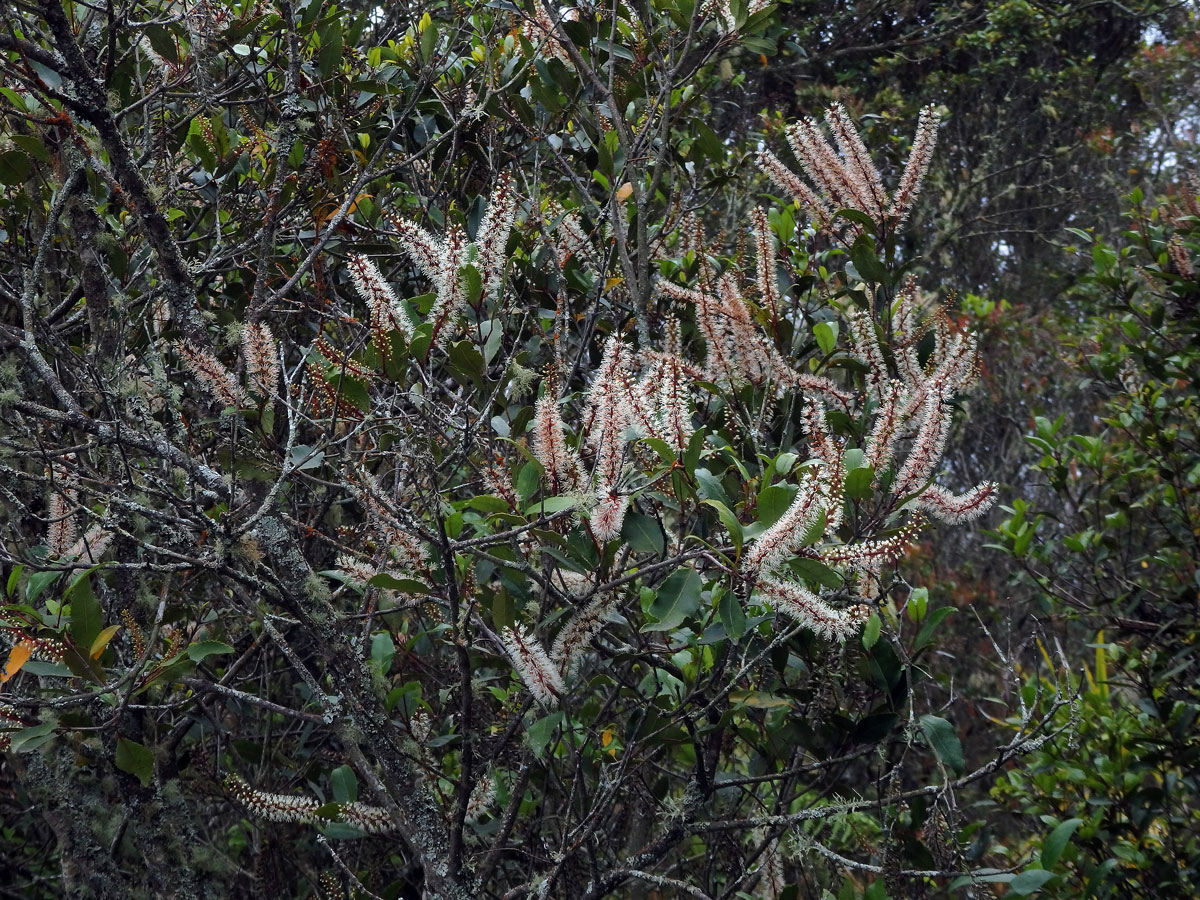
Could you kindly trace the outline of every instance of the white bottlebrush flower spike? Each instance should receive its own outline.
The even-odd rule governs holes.
[[[507,258],[506,247],[517,209],[517,196],[511,175],[504,173],[497,179],[473,245],[467,239],[467,235],[457,223],[450,224],[443,238],[439,239],[416,224],[392,215],[386,216],[404,252],[423,275],[432,282],[436,296],[428,318],[432,328],[433,345],[441,347],[452,337],[455,323],[470,300],[462,269],[468,264],[473,265],[482,281],[480,302],[496,299],[500,292]]]
[[[243,356],[251,389],[260,397],[265,399],[274,397],[280,380],[280,365],[276,341],[269,327],[264,322],[248,323],[243,327],[242,337]]]
[[[193,347],[183,342],[178,342],[173,346],[176,352],[196,381],[203,389],[225,407],[244,408],[249,405],[244,391],[232,373],[212,354],[204,350]]]
[[[559,671],[535,636],[519,626],[503,628],[501,637],[516,672],[537,701],[546,707],[555,707],[566,690]]]

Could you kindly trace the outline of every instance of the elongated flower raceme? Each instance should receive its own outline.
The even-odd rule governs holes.
[[[772,153],[768,150],[762,150],[757,157],[758,165],[771,180],[780,188],[791,195],[795,202],[816,219],[819,227],[829,222],[832,218],[832,211],[827,202],[821,197]]]
[[[465,233],[458,223],[452,223],[441,246],[440,272],[437,295],[428,317],[432,327],[433,344],[443,348],[452,335],[452,325],[463,312],[467,303],[467,294],[460,273],[466,259],[469,244]]]
[[[827,466],[833,466],[840,457],[840,450],[830,431],[824,405],[816,399],[810,398],[805,401],[803,412],[803,428],[809,442],[811,453],[825,462]]]
[[[775,608],[826,640],[844,641],[855,633],[862,623],[860,615],[847,610],[839,610],[830,606],[806,588],[796,583],[768,577],[758,579],[756,591]]]
[[[917,130],[906,166],[887,212],[888,216],[901,223],[909,216],[919,194],[931,160],[937,139],[937,133],[940,117],[932,106],[926,106],[920,113]]]
[[[845,164],[844,168],[855,187],[856,195],[862,198],[867,205],[860,207],[875,219],[881,218],[887,198],[879,173],[873,163],[858,131],[851,121],[843,105],[835,101],[826,112],[826,120],[830,126]]]
[[[230,794],[255,817],[274,822],[314,825],[328,820],[316,814],[322,805],[314,798],[289,794],[269,793],[252,788],[241,778],[230,775],[225,780],[225,785]],[[340,810],[335,820],[354,826],[367,833],[381,833],[394,830],[395,826],[385,809],[359,802],[340,803]]]
[[[883,399],[876,413],[875,420],[865,450],[865,463],[875,470],[875,484],[891,466],[896,442],[900,434],[901,418],[901,404],[906,396],[904,386],[898,381],[891,379],[883,389]]]
[[[368,307],[373,328],[378,334],[395,328],[407,337],[411,337],[414,327],[407,312],[375,264],[368,258],[359,254],[352,254],[349,259],[351,276],[356,289]]]
[[[821,559],[828,564],[846,564],[871,567],[895,562],[903,555],[925,523],[922,516],[918,514],[903,527],[900,532],[886,539],[828,546],[822,549],[819,555]]]
[[[931,485],[912,502],[915,507],[948,524],[956,525],[965,523],[977,518],[987,512],[995,502],[997,486],[994,482],[983,482],[965,493],[957,495],[938,485]]]
[[[243,408],[249,405],[243,390],[232,373],[212,354],[178,341],[174,346],[180,358],[202,388],[225,407]]]
[[[70,560],[77,561],[86,567],[97,563],[107,550],[114,536],[113,530],[98,522],[90,528],[62,554],[64,560]]]
[[[949,428],[950,410],[943,402],[942,396],[935,392],[929,392],[924,406],[921,424],[907,460],[897,475],[892,487],[892,494],[903,495],[919,488],[929,479],[942,457]]]
[[[620,534],[630,498],[623,494],[613,485],[604,485],[599,489],[600,497],[590,513],[590,523],[593,534],[598,541],[604,542],[615,539]]]
[[[384,217],[396,234],[401,248],[422,274],[434,283],[435,287],[440,287],[442,278],[441,253],[438,239],[417,224],[400,218],[390,211],[385,211]]]
[[[782,516],[756,539],[744,557],[743,567],[746,572],[770,571],[792,554],[806,535],[823,507],[819,502],[820,496],[813,477],[807,474],[802,481],[794,499]]]
[[[837,154],[824,138],[815,120],[808,118],[793,124],[787,131],[788,140],[810,179],[819,186],[836,207],[852,207],[866,212],[870,203],[869,198],[863,194],[855,180],[846,170]]]
[[[705,378],[716,383],[736,381],[739,371],[734,343],[723,318],[718,315],[720,301],[703,290],[693,290],[661,280],[658,285],[659,292],[673,299],[695,304],[697,324],[705,340],[706,347]]]
[[[48,521],[47,534],[47,544],[53,558],[65,555],[76,538],[75,505],[78,501],[78,493],[73,476],[60,466],[52,469],[53,485],[48,501],[47,516]]]
[[[676,356],[667,357],[662,367],[658,401],[662,419],[663,440],[678,454],[682,454],[690,441],[693,431],[691,419],[689,391],[691,387],[685,376],[681,362]]]
[[[276,341],[269,327],[263,322],[245,324],[242,331],[242,346],[250,388],[261,398],[270,398],[275,396],[280,379],[280,366]]]
[[[478,250],[477,266],[483,283],[483,297],[494,299],[499,294],[504,268],[507,261],[506,248],[515,216],[517,199],[511,175],[505,171],[498,179],[478,231],[476,243]]]
[[[891,317],[891,347],[898,371],[910,389],[915,388],[921,381],[923,375],[918,356],[918,344],[924,332],[918,325],[917,317],[919,301],[915,276],[909,275],[901,288],[893,305]]]
[[[787,138],[813,189],[768,150],[759,152],[758,165],[773,182],[787,192],[823,226],[832,219],[833,210],[851,206],[877,219],[889,220],[894,227],[903,222],[910,213],[918,196],[936,144],[938,115],[931,106],[922,110],[909,159],[896,190],[889,202],[877,169],[870,160],[865,145],[843,106],[834,104],[825,115],[838,147],[836,152],[822,134],[818,122],[808,117],[787,128]],[[862,227],[855,222],[852,229],[859,231]]]
[[[569,676],[575,671],[584,653],[604,628],[609,614],[619,599],[619,595],[612,591],[605,591],[600,593],[574,614],[561,629],[551,648],[551,657],[564,676]]]
[[[353,826],[369,834],[384,833],[395,830],[395,825],[386,809],[361,802],[349,802],[340,805],[340,813],[337,820]]]
[[[561,269],[565,269],[569,261],[574,259],[581,268],[598,274],[601,270],[602,266],[592,241],[588,236],[578,214],[573,211],[564,212],[557,204],[551,204],[549,211],[550,218],[557,221],[554,231],[558,264]]]
[[[847,315],[850,328],[851,341],[854,353],[867,369],[866,378],[872,397],[877,401],[882,400],[884,383],[887,377],[887,367],[876,334],[874,324],[869,316],[860,310],[852,308]]]
[[[311,824],[319,820],[315,814],[320,805],[314,798],[302,796],[263,792],[252,788],[243,780],[235,776],[228,776],[225,781],[226,787],[234,798],[244,806],[253,816],[275,822],[286,823]]]
[[[549,393],[537,401],[532,428],[532,452],[536,460],[542,465],[546,482],[552,495],[562,495],[580,488],[582,481],[579,460],[566,443],[565,428],[555,398]]]
[[[501,637],[516,672],[535,699],[545,707],[555,707],[566,690],[560,673],[538,640],[520,625],[503,629]]]
[[[766,213],[760,206],[753,209],[752,218],[756,247],[756,282],[759,293],[760,302],[764,308],[770,311],[772,317],[778,315],[780,300],[776,275],[777,259],[774,241]]]
[[[595,455],[595,479],[598,486],[614,486],[620,479],[624,460],[625,431],[635,424],[636,418],[630,403],[632,393],[629,383],[629,353],[623,342],[615,335],[608,339],[600,366],[586,396],[587,416],[585,427],[585,440]]]
[[[484,774],[478,781],[469,798],[465,817],[465,821],[472,823],[476,822],[483,818],[491,807],[495,803],[496,791],[495,781],[490,774]]]

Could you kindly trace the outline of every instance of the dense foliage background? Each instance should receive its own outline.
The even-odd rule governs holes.
[[[1194,3],[1090,2],[580,4],[106,3],[38,0],[0,11],[0,750],[0,897],[504,897],[901,898],[927,896],[1190,897],[1200,873],[1198,608],[1200,592],[1198,69],[1200,24]],[[769,149],[829,200],[788,148],[787,127],[835,104],[848,110],[890,195],[902,181],[922,113],[942,120],[920,198],[907,218],[833,196],[825,220],[762,172],[760,150]],[[998,481],[999,505],[980,521],[915,528],[928,483],[896,489],[935,419],[947,428],[937,479],[954,493]],[[915,403],[893,467],[871,449],[890,378],[922,385],[975,332],[979,359],[934,405]],[[826,511],[802,521],[776,566],[800,612],[753,565],[808,491]],[[609,402],[624,390],[650,405]]]

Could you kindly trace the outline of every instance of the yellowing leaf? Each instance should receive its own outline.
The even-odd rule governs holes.
[[[618,201],[624,202],[626,200],[633,194],[633,185],[629,182],[625,182],[618,190],[616,194]]]
[[[33,651],[33,646],[27,642],[21,641],[11,649],[5,672],[0,676],[0,684],[5,683],[15,676],[30,658]]]
[[[604,288],[606,291],[622,283],[624,278],[618,277],[611,277],[606,280]]]
[[[121,625],[111,625],[102,630],[96,637],[92,643],[89,651],[92,659],[99,659],[107,645],[115,634],[120,629]]]
[[[608,727],[603,730],[601,735],[602,747],[606,749],[612,743],[614,736],[614,732],[612,727]]]

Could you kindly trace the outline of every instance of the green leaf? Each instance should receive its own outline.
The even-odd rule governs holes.
[[[737,690],[729,692],[729,701],[734,704],[763,709],[789,707],[793,704],[788,700],[768,693],[754,690]]]
[[[873,493],[872,488],[875,472],[872,466],[851,469],[845,479],[845,495],[851,500],[861,500],[869,498]]]
[[[483,285],[481,275],[477,268],[473,265],[464,265],[460,270],[460,276],[466,291],[467,300],[472,306],[477,305],[481,297]]]
[[[814,336],[820,349],[823,354],[828,355],[835,349],[838,332],[838,326],[836,322],[819,322],[813,328]]]
[[[352,803],[358,800],[358,783],[356,775],[353,769],[345,764],[334,769],[331,774],[331,787],[334,800],[340,804]]]
[[[11,140],[25,151],[33,158],[40,162],[47,163],[51,162],[51,154],[39,136],[12,134]]]
[[[512,625],[517,621],[511,597],[506,591],[500,591],[493,602],[492,607],[492,618],[494,629],[501,630]]]
[[[734,641],[740,640],[746,630],[746,615],[735,592],[727,590],[721,594],[718,604],[718,614],[727,636]]]
[[[437,44],[438,34],[436,25],[430,23],[420,35],[420,46],[422,59],[429,62],[432,58]]]
[[[370,578],[368,582],[368,586],[414,594],[431,594],[431,589],[425,584],[412,578],[398,578],[387,573],[379,573]]]
[[[372,635],[370,645],[370,658],[382,674],[387,674],[395,656],[395,644],[390,634],[384,630]]]
[[[930,643],[934,632],[944,619],[957,611],[954,607],[942,607],[927,614],[926,620],[922,626],[914,646],[914,652],[922,649]]]
[[[1026,896],[1038,892],[1051,879],[1055,877],[1055,873],[1040,869],[1029,869],[1018,874],[1009,882],[1008,893],[1017,896]]]
[[[729,534],[735,549],[735,555],[740,555],[743,544],[743,532],[742,527],[738,519],[725,503],[715,499],[707,499],[702,502],[716,511],[723,526]]]
[[[861,637],[862,645],[865,649],[870,650],[876,643],[880,637],[881,629],[881,621],[878,613],[872,613],[865,626]]]
[[[886,285],[890,282],[886,267],[877,258],[875,243],[869,235],[864,234],[855,239],[850,252],[851,259],[857,272],[866,280]]]
[[[1041,854],[1041,864],[1043,869],[1050,870],[1057,864],[1073,834],[1083,820],[1078,818],[1071,818],[1058,825],[1044,841]]]
[[[321,47],[318,59],[318,66],[322,75],[327,78],[340,66],[343,54],[343,40],[340,20],[335,19],[321,30]]]
[[[50,584],[56,581],[63,574],[58,571],[46,571],[31,574],[26,584],[25,597],[26,602],[32,605]]]
[[[919,724],[926,739],[943,763],[957,775],[961,775],[966,768],[961,743],[951,723],[943,718],[927,714],[920,717]]]
[[[70,629],[71,635],[76,644],[81,647],[89,647],[103,628],[103,617],[100,605],[93,592],[90,582],[91,571],[77,577],[64,592],[64,596],[71,602],[71,618]]]
[[[12,734],[9,750],[15,753],[28,752],[41,746],[52,739],[54,731],[58,723],[52,720],[41,724],[22,729]]]
[[[714,499],[727,506],[729,502],[721,481],[706,468],[700,467],[695,470],[694,476],[698,486],[697,495],[701,500]]]
[[[770,527],[783,515],[791,504],[796,494],[796,487],[791,485],[772,485],[762,489],[757,496],[758,518],[763,527]]]
[[[144,787],[148,786],[153,778],[154,770],[154,754],[150,749],[136,742],[120,737],[118,740],[115,755],[115,763],[118,769],[133,775],[139,779]]]
[[[35,675],[53,677],[77,677],[65,664],[39,660],[31,660],[22,667],[22,671]]]
[[[648,611],[655,618],[655,622],[644,625],[641,630],[645,632],[670,631],[680,626],[687,617],[695,613],[700,607],[703,582],[699,574],[691,568],[681,568],[672,573],[659,587]]]
[[[538,720],[528,727],[525,732],[527,742],[531,751],[540,760],[543,756],[556,730],[563,720],[563,713],[555,712]]]
[[[870,229],[875,229],[875,223],[871,216],[862,211],[848,208],[844,208],[836,211],[835,216],[843,218],[861,225],[865,228]]]
[[[293,447],[291,451],[290,464],[298,471],[310,470],[320,466],[324,457],[324,451],[317,450],[309,445],[298,445]]]
[[[521,468],[516,477],[515,486],[518,496],[523,502],[527,502],[537,489],[544,471],[543,467],[535,461],[529,461]]]
[[[528,515],[546,515],[574,508],[579,504],[579,498],[568,496],[555,496],[545,498],[530,504],[524,512]]]
[[[28,111],[25,101],[21,96],[10,88],[4,87],[0,87],[0,94],[10,101],[16,109],[23,111]]]
[[[819,561],[805,558],[797,558],[790,561],[789,566],[792,570],[805,580],[816,585],[833,590],[841,589],[844,582],[839,574]]]
[[[29,157],[23,150],[10,150],[0,154],[0,183],[12,186],[22,184],[28,177],[32,170],[32,164]]]
[[[463,340],[450,343],[447,349],[452,367],[472,382],[481,382],[485,366],[483,356],[472,341]]]
[[[7,580],[6,587],[6,597],[14,597],[16,588],[19,584],[20,578],[24,570],[24,565],[19,564],[13,567]]]
[[[364,413],[369,413],[371,408],[370,399],[366,384],[361,380],[348,376],[340,376],[333,379],[333,385],[338,397]]]
[[[635,552],[653,553],[659,555],[665,551],[666,543],[662,529],[658,521],[654,517],[638,513],[630,512],[626,516],[622,525],[621,536]]]
[[[233,647],[220,641],[212,640],[206,640],[191,644],[186,651],[189,658],[194,662],[199,663],[209,656],[229,654],[235,652]]]

